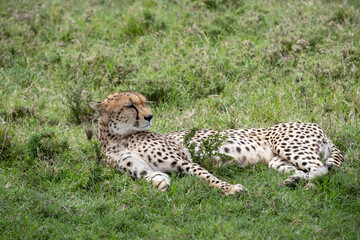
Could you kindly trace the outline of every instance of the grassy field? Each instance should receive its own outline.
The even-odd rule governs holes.
[[[94,239],[103,238],[134,239],[360,239],[360,3],[356,0],[341,1],[319,0],[306,1],[196,0],[138,0],[41,1],[1,0],[0,8],[0,239]],[[171,174],[172,186],[168,192],[160,193],[143,180],[136,180],[97,163],[101,156],[97,142],[86,138],[85,130],[96,126],[88,101],[101,101],[109,93],[126,90],[139,91],[151,100],[154,122],[151,131],[163,133],[195,127],[217,129],[263,127],[286,121],[317,122],[342,152],[345,160],[342,167],[315,181],[315,188],[305,189],[304,183],[294,188],[286,187],[281,184],[288,176],[270,169],[263,165],[242,169],[232,166],[215,170],[214,174],[231,183],[241,183],[250,191],[238,198],[225,196],[198,178]]]

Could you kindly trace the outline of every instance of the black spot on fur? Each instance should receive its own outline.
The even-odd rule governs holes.
[[[147,175],[147,172],[148,171],[144,170],[140,172],[140,177],[145,177],[143,176]]]

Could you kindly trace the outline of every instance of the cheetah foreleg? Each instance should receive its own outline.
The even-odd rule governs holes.
[[[192,162],[177,162],[177,167],[182,169],[187,173],[191,175],[195,175],[200,177],[207,181],[212,187],[220,189],[227,195],[233,195],[237,196],[241,193],[239,192],[248,191],[245,187],[240,184],[233,185],[224,181],[221,180],[214,176],[205,169],[201,167],[197,164]]]
[[[153,170],[143,159],[136,154],[130,151],[125,151],[120,154],[119,158],[120,169],[128,173],[131,177],[136,178],[143,178],[154,186],[159,190],[164,191],[168,189],[170,185],[170,179],[168,175],[162,172]]]
[[[161,191],[166,191],[170,186],[170,179],[168,175],[164,173],[157,171],[150,173],[144,178],[149,182],[153,184],[153,186],[154,186]]]

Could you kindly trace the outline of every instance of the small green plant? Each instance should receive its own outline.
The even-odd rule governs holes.
[[[92,140],[88,138],[89,141],[84,148],[80,149],[86,157],[88,164],[83,176],[76,186],[76,188],[81,189],[88,191],[94,191],[99,190],[101,184],[108,177],[104,171],[104,169],[106,166],[105,157],[102,153],[100,149],[100,144],[97,140]]]
[[[90,120],[93,113],[91,109],[88,104],[91,100],[91,95],[88,91],[84,90],[84,84],[80,83],[81,84],[75,84],[68,88],[66,93],[65,94],[65,100],[64,102],[68,107],[70,111],[69,121],[76,124],[80,124],[83,122],[88,121]]]
[[[105,156],[104,155],[101,151],[100,145],[99,141],[95,140],[92,140],[93,130],[89,128],[87,129],[86,130],[86,135],[91,145],[91,152],[94,153],[89,156],[104,167],[106,166]],[[89,150],[87,149],[83,149],[84,153],[85,153]]]
[[[236,8],[242,5],[243,3],[242,1],[226,0],[202,0],[198,1],[194,1],[200,6],[204,5],[206,8],[215,10],[219,10],[223,8],[227,8],[232,7]]]
[[[227,139],[227,136],[222,135],[218,132],[210,136],[206,139],[201,141],[198,146],[193,142],[191,141],[195,134],[198,129],[194,128],[184,137],[184,145],[188,150],[193,161],[199,164],[209,171],[214,172],[222,166],[221,162],[228,161],[232,161],[234,157],[218,152],[219,149]]]
[[[37,158],[41,159],[42,160],[51,160],[57,155],[65,151],[69,148],[69,143],[65,140],[59,140],[53,132],[41,132],[35,134],[31,136],[27,143],[30,156],[32,159]]]
[[[0,128],[0,162],[6,162],[11,158],[12,152],[12,138],[9,134],[9,130],[7,128],[1,127]]]
[[[86,181],[86,184],[82,187],[86,190],[92,191],[92,190],[99,185],[97,184],[104,181],[103,167],[97,162],[91,164]]]
[[[156,21],[156,17],[152,12],[147,9],[145,9],[141,13],[130,15],[128,17],[124,19],[125,25],[123,29],[123,31],[126,36],[133,37],[142,36],[152,31],[157,32],[165,27],[164,23],[159,23]]]

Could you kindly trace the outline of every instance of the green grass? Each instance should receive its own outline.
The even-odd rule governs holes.
[[[99,238],[146,239],[360,239],[360,230],[360,3],[355,0],[342,1],[316,0],[312,1],[186,0],[63,1],[15,1],[0,1],[0,165],[0,239],[95,239]],[[94,126],[92,113],[87,105],[87,101],[100,101],[110,93],[126,90],[141,92],[151,100],[154,117],[153,131],[163,133],[196,127],[216,129],[263,127],[279,122],[298,121],[318,123],[343,153],[345,161],[342,167],[315,181],[316,188],[305,190],[304,185],[294,188],[285,187],[280,184],[287,176],[261,165],[243,169],[233,166],[217,170],[216,175],[232,183],[241,183],[249,189],[249,193],[236,198],[225,196],[197,178],[172,174],[172,187],[168,192],[159,193],[143,180],[135,180],[110,168],[103,168],[98,162],[101,157],[98,143],[86,139],[85,130]]]

